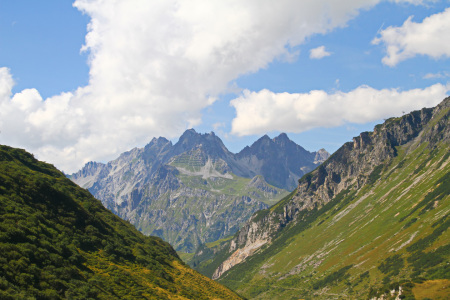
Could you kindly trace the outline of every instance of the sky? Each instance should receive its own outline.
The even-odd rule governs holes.
[[[200,133],[215,132],[232,152],[236,153],[265,134],[274,137],[283,132],[310,152],[323,148],[332,153],[362,131],[372,131],[374,126],[387,118],[400,116],[413,110],[435,106],[450,94],[450,0],[341,0],[225,0],[221,1],[183,0],[45,0],[0,0],[0,144],[23,148],[67,173],[77,172],[88,161],[106,162],[135,147],[143,147],[154,137],[165,137],[175,142],[186,129],[193,128]]]

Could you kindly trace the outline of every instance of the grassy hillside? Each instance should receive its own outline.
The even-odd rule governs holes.
[[[187,187],[200,189],[219,195],[224,195],[229,198],[234,197],[249,197],[262,202],[270,206],[278,202],[282,198],[288,194],[287,190],[280,189],[270,185],[265,182],[262,188],[252,186],[252,180],[258,179],[256,177],[252,179],[237,176],[233,174],[231,178],[211,177],[206,179],[201,176],[196,176],[181,174],[177,176]],[[262,182],[264,180],[262,176],[259,176]],[[225,211],[226,207],[221,209]],[[265,187],[266,191],[263,191]]]
[[[100,299],[240,299],[235,293],[192,270],[181,261],[170,245],[155,237],[147,237],[138,232],[133,226],[119,218],[104,208],[100,202],[92,197],[88,191],[78,187],[52,166],[38,161],[25,151],[0,145],[0,299],[87,299],[91,298]]]
[[[376,132],[363,134],[351,144],[345,146],[315,171],[303,177],[298,190],[267,210],[255,214],[244,230],[235,235],[231,243],[225,244],[206,260],[202,260],[202,255],[196,254],[192,261],[199,260],[200,270],[211,276],[221,262],[231,263],[235,253],[242,253],[260,240],[264,242],[262,246],[219,276],[219,281],[249,298],[264,299],[361,299],[377,297],[415,299],[447,299],[450,294],[450,234],[449,229],[450,195],[449,98],[431,115],[430,109],[391,119],[384,124],[376,127]],[[398,145],[392,145],[388,141],[403,141]],[[344,187],[337,193],[332,192],[337,186]],[[314,201],[320,197],[329,201]],[[341,174],[336,166],[343,166]]]
[[[356,192],[350,190],[342,195],[341,201],[333,201],[320,209],[315,209],[304,214],[304,221],[289,228],[268,247],[244,263],[236,266],[227,273],[219,281],[249,297],[282,299],[309,298],[360,298],[378,295],[387,289],[392,290],[400,285],[413,287],[411,283],[405,285],[400,282],[415,282],[415,293],[420,293],[422,283],[439,279],[438,284],[445,286],[448,296],[450,279],[449,257],[450,251],[449,213],[450,209],[450,167],[449,152],[447,148],[431,151],[424,146],[407,155],[401,154],[389,163],[383,166],[382,171],[373,175],[373,183]]]

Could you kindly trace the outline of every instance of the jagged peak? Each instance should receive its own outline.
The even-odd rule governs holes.
[[[327,160],[330,156],[330,153],[323,148],[322,148],[312,154],[315,154],[314,163],[316,164],[320,164]]]
[[[105,164],[100,162],[90,161],[88,162],[87,162],[79,172],[81,171],[82,172],[86,170],[90,170],[105,166]]]
[[[191,128],[186,130],[185,130],[181,136],[180,138],[184,136],[200,135],[195,129]]]
[[[177,143],[176,144],[182,143],[183,141],[192,139],[194,137],[199,137],[200,135],[195,130],[191,128],[192,129],[188,129],[185,131],[183,133],[180,137]]]
[[[286,133],[282,133],[280,134],[272,140],[275,142],[280,141],[291,141],[287,135]]]
[[[193,137],[205,139],[219,139],[219,140],[221,139],[217,137],[213,131],[212,131],[209,133],[199,133],[193,129],[187,129],[180,137],[178,142],[183,141],[187,139],[192,139]]]
[[[273,143],[273,140],[266,134],[264,135],[254,142],[250,147],[251,148],[252,148],[261,144],[272,143]]]
[[[157,138],[155,137],[151,140],[149,144],[164,143],[170,142],[169,140],[164,137],[161,137],[161,136]]]
[[[106,166],[104,163],[92,161],[90,161],[86,163],[79,171],[68,176],[70,178],[74,178],[82,176],[86,176],[95,174],[99,169],[101,169]]]
[[[183,152],[192,150],[193,149],[203,149],[210,154],[217,155],[221,156],[224,153],[228,153],[229,151],[218,136],[213,132],[201,134],[196,132],[193,128],[185,131],[178,141],[174,146],[175,150],[174,155],[179,154]]]
[[[92,161],[90,161],[86,163],[84,167],[90,167],[94,166],[105,165],[104,163]]]

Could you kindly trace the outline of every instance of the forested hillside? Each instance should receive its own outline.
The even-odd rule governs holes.
[[[181,261],[172,247],[167,243],[156,237],[146,237],[135,229],[132,225],[116,216],[108,210],[86,190],[79,187],[51,165],[38,161],[30,154],[22,150],[0,145],[0,299],[213,299],[240,299],[236,294],[217,283],[192,270]]]

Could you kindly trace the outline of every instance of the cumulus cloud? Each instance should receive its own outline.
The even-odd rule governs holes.
[[[364,123],[378,120],[389,117],[401,115],[403,111],[407,112],[425,107],[430,107],[439,103],[450,89],[450,86],[437,84],[424,89],[414,89],[406,91],[400,91],[396,89],[387,89],[377,90],[368,86],[361,86],[347,93],[341,92],[329,94],[321,90],[314,90],[304,94],[274,93],[268,90],[263,90],[256,92],[244,91],[241,96],[231,101],[231,105],[236,109],[236,116],[232,123],[232,133],[241,136],[266,133],[273,131],[278,131],[298,133],[319,127],[331,127],[338,126],[348,123]]]
[[[309,1],[285,0],[278,1],[264,0],[193,1],[170,0],[116,0],[112,1],[96,0],[76,0],[73,6],[91,18],[82,51],[88,52],[90,70],[89,84],[74,91],[43,99],[37,90],[30,88],[12,96],[11,90],[14,83],[10,71],[5,68],[0,68],[0,120],[1,142],[14,146],[23,147],[35,153],[38,158],[51,162],[68,173],[78,170],[88,160],[109,160],[132,147],[145,144],[154,136],[176,137],[185,129],[201,123],[201,110],[215,102],[216,97],[230,88],[229,84],[242,75],[260,70],[276,59],[291,59],[297,55],[296,48],[310,35],[327,33],[337,27],[343,26],[362,9],[368,9],[381,0],[360,0],[341,2],[333,0]]]
[[[383,43],[386,47],[386,51],[387,55],[382,59],[383,63],[389,66],[395,66],[400,62],[418,55],[426,55],[436,59],[450,57],[450,44],[446,42],[446,37],[450,36],[450,7],[444,11],[430,16],[424,19],[420,24],[412,21],[413,17],[411,16],[406,20],[402,26],[398,27],[389,27],[381,31],[379,36],[372,41],[373,44],[379,44]]]
[[[320,59],[324,57],[332,55],[331,54],[331,53],[325,50],[325,46],[321,46],[310,50],[310,56],[308,56],[312,59]]]

